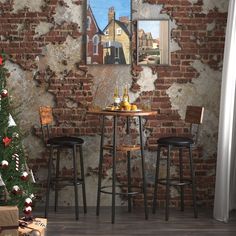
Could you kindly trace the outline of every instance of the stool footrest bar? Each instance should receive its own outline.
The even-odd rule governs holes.
[[[143,192],[141,191],[133,191],[131,192],[116,192],[116,195],[133,195],[140,194]],[[112,188],[111,184],[110,186],[102,186],[100,192],[107,194],[112,194],[112,191],[106,190],[104,189],[111,188]],[[114,187],[125,187],[129,188],[128,187],[127,185],[117,185]],[[141,187],[137,186],[130,186],[130,188],[134,188],[138,189],[137,188],[141,189]]]
[[[173,186],[180,186],[191,185],[192,183],[193,182],[189,179],[184,179],[181,181],[178,179],[170,179],[169,182],[170,185]],[[160,184],[165,185],[167,184],[167,180],[165,179],[159,179],[158,182]]]

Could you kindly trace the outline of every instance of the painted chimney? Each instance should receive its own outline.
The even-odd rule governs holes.
[[[115,20],[115,11],[114,7],[110,7],[108,13],[108,24],[111,20]]]

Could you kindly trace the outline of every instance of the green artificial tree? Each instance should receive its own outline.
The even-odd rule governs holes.
[[[5,52],[0,53],[0,205],[18,206],[20,212],[24,212],[26,216],[31,217],[32,208],[31,208],[33,196],[32,175],[30,172],[26,163],[26,159],[24,153],[21,136],[19,132],[19,129],[11,115],[13,112],[11,104],[11,100],[7,88],[7,75],[8,71],[4,66],[6,58]]]

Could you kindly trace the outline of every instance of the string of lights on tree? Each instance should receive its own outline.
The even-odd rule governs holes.
[[[31,216],[32,212],[32,205],[34,196],[33,191],[32,179],[33,177],[26,163],[26,160],[22,143],[22,139],[20,134],[19,129],[14,120],[12,116],[15,113],[11,106],[12,102],[7,88],[8,70],[5,68],[6,56],[3,51],[0,55],[0,205],[17,205],[20,211],[24,213],[26,218]]]

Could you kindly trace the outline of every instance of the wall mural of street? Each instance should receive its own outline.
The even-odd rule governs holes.
[[[137,48],[138,64],[141,65],[156,65],[160,64],[162,65],[169,64],[169,21],[167,20],[139,20],[138,22],[137,37]]]
[[[86,47],[87,54],[86,58],[87,64],[130,64],[131,62],[130,46],[131,42],[131,4],[129,0],[87,0],[87,20],[86,24],[87,32],[87,42]]]

